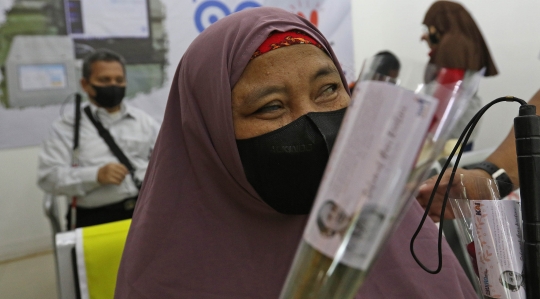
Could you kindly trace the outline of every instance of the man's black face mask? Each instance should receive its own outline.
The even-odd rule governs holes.
[[[125,86],[118,86],[114,85],[104,86],[99,86],[91,85],[96,92],[94,99],[101,107],[107,108],[111,108],[116,106],[120,104],[125,95]]]
[[[263,135],[243,140],[237,140],[237,145],[247,179],[265,202],[277,211],[286,214],[308,214],[314,201],[321,179],[346,110],[346,108],[340,110],[327,112],[315,112],[309,113],[281,128]]]

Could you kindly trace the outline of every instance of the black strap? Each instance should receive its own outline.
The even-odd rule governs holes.
[[[85,106],[84,111],[90,120],[98,131],[100,136],[104,139],[109,148],[122,164],[126,166],[136,186],[140,189],[141,183],[135,176],[135,169],[129,160],[118,146],[114,140],[114,139],[110,133],[107,129],[103,127],[102,123],[94,118],[91,111],[90,106]]]
[[[75,99],[75,121],[74,130],[73,149],[74,151],[78,149],[79,145],[80,118],[81,118],[80,108],[81,104],[81,94],[77,93],[76,92]]]

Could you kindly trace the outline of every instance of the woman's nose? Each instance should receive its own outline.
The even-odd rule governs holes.
[[[301,98],[297,98],[295,105],[291,106],[291,115],[292,115],[294,119],[296,119],[308,113],[313,112],[321,112],[321,108],[313,101],[311,99],[309,96],[302,96]]]

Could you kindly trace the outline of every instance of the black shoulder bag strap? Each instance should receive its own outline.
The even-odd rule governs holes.
[[[99,134],[107,144],[109,148],[122,164],[126,166],[137,188],[140,189],[142,183],[136,178],[135,173],[135,169],[129,160],[118,146],[114,140],[110,133],[107,129],[103,127],[102,123],[95,119],[93,115],[89,106],[84,108],[84,111],[90,120],[96,128],[98,130]]]

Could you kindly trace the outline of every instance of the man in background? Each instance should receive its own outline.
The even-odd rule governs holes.
[[[38,184],[46,192],[56,195],[64,195],[72,199],[73,208],[68,211],[68,228],[88,226],[131,218],[139,191],[159,129],[159,124],[146,113],[123,102],[126,84],[125,62],[121,56],[108,50],[98,50],[85,58],[83,65],[81,85],[88,97],[89,101],[80,117],[78,158],[74,161],[73,145],[74,141],[75,113],[63,115],[53,123],[49,136],[44,142],[39,157]],[[128,161],[121,164],[118,155],[98,133],[99,124],[110,133],[114,142]]]

